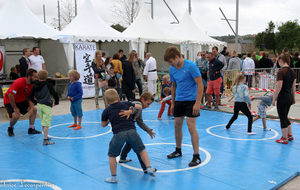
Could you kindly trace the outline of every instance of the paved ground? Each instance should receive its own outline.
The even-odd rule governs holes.
[[[69,101],[65,99],[61,99],[59,105],[52,108],[52,115],[59,115],[66,114],[70,113],[70,103]],[[280,190],[290,190],[299,189],[300,179],[300,177],[295,177],[295,178],[285,185],[280,188]],[[293,105],[290,111],[290,112],[289,116],[292,117],[299,118],[300,116],[299,112],[300,108],[300,95],[296,95],[296,102],[298,102],[298,104]],[[82,104],[83,108],[83,111],[95,110],[95,102],[94,98],[89,98],[91,99],[84,99]],[[6,115],[6,111],[5,108],[0,108],[0,123],[4,123],[9,122],[9,120]],[[268,109],[267,115],[277,115],[277,111],[275,107],[271,105]],[[232,106],[235,104],[231,101],[229,101],[229,98],[223,98],[222,100],[222,104],[226,104]],[[226,112],[233,112],[233,109],[229,107],[224,106],[220,106],[220,110]],[[257,103],[260,101],[256,100],[252,102],[252,111],[257,111]],[[252,93],[249,95],[254,96],[261,96],[265,94],[264,92],[258,92],[256,93]],[[104,104],[102,99],[99,99],[100,107],[101,109],[104,108]],[[20,120],[26,120],[29,118],[25,115],[20,118]],[[299,125],[295,125],[295,127],[299,127]],[[256,122],[261,122],[260,120]]]

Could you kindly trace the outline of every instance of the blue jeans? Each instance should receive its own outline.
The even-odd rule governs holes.
[[[145,147],[140,137],[136,131],[136,129],[130,129],[132,130],[123,131],[116,134],[114,134],[114,135],[110,142],[109,147],[108,156],[111,157],[116,157],[120,155],[122,149],[124,144],[127,143],[129,144],[134,151],[135,153],[140,154],[144,149],[145,151]]]
[[[123,149],[121,153],[120,159],[125,160],[126,160],[127,156],[131,149],[131,145],[130,147],[129,142],[128,144],[127,142],[123,148]],[[136,156],[137,154],[138,159],[143,170],[146,170],[146,166],[142,160],[140,154],[137,153]]]
[[[70,110],[73,117],[78,116],[78,117],[82,117],[83,116],[82,107],[82,100],[84,99],[79,99],[79,100],[72,102],[71,101],[71,105]]]
[[[139,93],[140,97],[143,92],[143,87],[141,79],[136,79],[136,83],[138,87]]]

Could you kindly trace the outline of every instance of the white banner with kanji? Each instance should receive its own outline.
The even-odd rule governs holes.
[[[94,76],[94,72],[92,68],[92,62],[94,58],[95,52],[97,50],[96,45],[96,43],[89,43],[84,42],[80,43],[76,43],[74,44],[76,67],[77,71],[80,73],[80,77],[79,82],[83,83],[82,84],[83,94],[83,98],[94,97],[95,95]]]
[[[0,46],[0,79],[4,78],[3,77],[3,76],[4,70],[3,72],[4,68],[4,60],[5,50],[4,46]]]

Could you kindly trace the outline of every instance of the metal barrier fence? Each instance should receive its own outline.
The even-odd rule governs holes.
[[[248,85],[249,89],[249,93],[257,92],[260,91],[264,91],[266,92],[271,91],[271,92],[275,91],[276,86],[277,82],[277,74],[279,70],[278,68],[261,68],[257,69],[249,69],[240,71],[238,70],[228,70],[223,72],[223,76],[224,92],[225,95],[230,96],[232,95],[232,88],[234,79],[237,74],[243,74],[246,78],[246,85]],[[296,82],[297,80],[296,88],[299,92],[300,84],[300,68],[292,68],[296,73]]]

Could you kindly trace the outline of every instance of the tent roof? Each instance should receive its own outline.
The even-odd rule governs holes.
[[[112,28],[102,20],[102,19],[96,12],[90,0],[86,0],[82,7],[81,11],[78,14],[70,24],[65,27],[62,31],[67,34],[70,35],[74,35],[75,42],[80,40],[85,41],[118,41],[118,40],[122,41],[126,40],[127,41],[134,39],[135,38],[131,38]]]
[[[158,42],[162,41],[167,42],[172,42],[179,41],[177,40],[171,36],[166,34],[162,29],[157,26],[151,17],[146,8],[144,4],[142,2],[139,12],[137,16],[133,22],[123,33],[129,36],[134,37],[140,38],[143,41],[154,41]]]
[[[188,11],[186,11],[183,17],[177,26],[170,34],[174,36],[183,39],[187,42],[192,43],[198,43],[204,45],[206,44],[211,45],[223,45],[226,43],[217,40],[210,37],[199,29],[197,25],[194,22],[191,16]]]
[[[7,0],[5,4],[1,7],[0,12],[0,39],[12,38],[29,37],[46,39],[50,39],[57,40],[62,33],[52,28],[43,22],[35,16],[23,2],[22,0]]]

